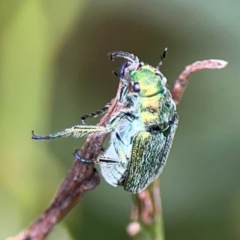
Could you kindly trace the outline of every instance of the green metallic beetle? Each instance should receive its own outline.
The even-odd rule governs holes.
[[[114,186],[123,186],[124,190],[134,193],[137,193],[143,190],[160,175],[166,162],[178,124],[178,116],[176,112],[176,106],[169,91],[166,86],[167,80],[159,70],[159,68],[166,54],[166,48],[159,64],[156,68],[141,62],[132,54],[125,52],[114,52],[110,54],[112,61],[117,57],[126,59],[126,62],[123,64],[119,73],[120,80],[124,83],[118,100],[124,103],[124,109],[115,114],[105,126],[77,125],[55,134],[51,134],[46,136],[38,136],[33,133],[32,138],[37,140],[46,139],[53,139],[73,134],[74,137],[78,137],[90,135],[98,135],[104,133],[111,133],[111,137],[109,145],[104,154],[99,156],[96,162],[100,164],[101,171],[103,176],[108,183]],[[94,117],[108,108],[107,104],[103,109],[91,114],[82,116],[83,121],[88,117]],[[82,159],[76,152],[75,155],[80,161],[87,162],[93,161]]]

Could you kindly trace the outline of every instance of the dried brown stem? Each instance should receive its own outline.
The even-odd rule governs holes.
[[[178,77],[175,81],[174,85],[171,92],[172,92],[172,97],[176,104],[178,104],[179,103],[184,92],[186,88],[188,83],[188,79],[191,74],[197,71],[205,69],[220,69],[226,67],[227,64],[229,64],[225,61],[212,59],[210,60],[197,61],[192,64],[187,66]]]
[[[43,214],[25,230],[16,236],[14,237],[8,238],[8,240],[41,240],[45,239],[54,226],[69,212],[79,200],[82,195],[87,191],[94,189],[100,182],[99,176],[93,164],[84,164],[76,159],[59,188],[53,200]],[[132,214],[132,223],[130,223],[127,229],[130,236],[139,239],[152,239],[164,239],[163,219],[162,215],[161,202],[159,191],[159,182],[157,180],[145,190],[137,195],[134,195],[134,202]],[[217,69],[225,67],[228,63],[218,60],[205,60],[207,61],[195,62],[194,64],[187,66],[185,70],[180,74],[175,83],[172,90],[172,96],[177,105],[178,104],[185,89],[187,84],[187,80],[191,73],[199,70],[208,68],[213,69]],[[78,152],[81,157],[87,159],[96,159],[99,153],[104,140],[108,134],[106,134],[99,137],[88,137],[85,143],[79,152]],[[118,97],[117,95],[113,100],[111,106],[101,120],[99,125],[105,125],[109,120],[113,113],[124,107],[117,101]],[[120,80],[120,82],[117,93],[118,94],[122,85]]]

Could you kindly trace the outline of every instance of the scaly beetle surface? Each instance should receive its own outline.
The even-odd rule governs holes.
[[[123,83],[123,87],[119,96],[119,101],[123,102],[125,107],[120,111],[114,114],[108,123],[104,126],[76,125],[63,131],[45,136],[38,136],[33,133],[32,138],[36,140],[47,139],[53,139],[73,134],[74,137],[78,137],[90,135],[98,135],[106,132],[111,133],[111,137],[109,145],[104,155],[100,155],[96,161],[82,159],[76,152],[75,155],[80,161],[87,162],[95,162],[99,163],[103,176],[108,183],[114,186],[122,186],[125,190],[133,193],[137,193],[143,190],[153,181],[158,178],[166,162],[178,124],[178,116],[176,112],[176,106],[169,91],[166,86],[167,80],[159,70],[159,68],[166,54],[166,49],[161,58],[160,64],[155,68],[147,64],[140,62],[138,58],[132,54],[125,52],[113,52],[110,54],[112,61],[117,57],[126,59],[120,70],[119,75],[120,79]],[[94,117],[107,110],[109,105],[106,105],[103,109],[82,117],[83,122],[88,117]]]

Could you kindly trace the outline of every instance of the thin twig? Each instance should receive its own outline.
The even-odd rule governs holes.
[[[187,66],[182,72],[177,79],[176,79],[171,92],[172,93],[172,97],[176,104],[180,104],[179,103],[184,92],[186,88],[188,83],[188,79],[191,74],[197,71],[205,69],[221,69],[225,67],[229,63],[227,62],[222,60],[218,60],[213,59],[209,60],[197,61],[192,64]]]
[[[158,179],[148,186],[148,188],[134,196],[133,197],[133,205],[132,209],[131,222],[127,227],[127,231],[130,236],[134,239],[141,240],[151,239],[152,240],[165,240],[164,231],[164,224],[162,210],[160,192],[160,188],[159,179]],[[172,97],[177,106],[180,101],[182,96],[187,86],[189,76],[193,73],[200,70],[205,69],[220,69],[225,67],[228,63],[225,61],[212,59],[212,60],[197,61],[190,65],[188,65],[175,81],[171,93],[172,93]]]
[[[46,238],[49,233],[53,228],[75,205],[80,199],[85,192],[94,189],[100,182],[99,175],[95,169],[93,164],[88,164],[82,163],[76,159],[59,188],[51,203],[41,216],[26,229],[14,237],[9,238],[6,240],[42,240]],[[162,215],[161,202],[159,191],[159,186],[158,179],[145,190],[137,195],[134,195],[135,199],[132,214],[132,222],[128,227],[128,231],[129,235],[134,237],[143,236],[150,236],[150,239],[164,239],[163,219]],[[207,68],[216,69],[225,67],[227,63],[219,60],[209,60],[205,61],[197,62],[187,67],[179,76],[175,83],[172,91],[172,95],[175,102],[179,103],[181,97],[186,87],[189,75],[195,71]],[[107,134],[105,134],[98,137],[88,137],[84,145],[78,152],[81,157],[85,159],[96,159]],[[119,111],[124,106],[117,101],[118,95],[113,99],[111,106],[98,124],[104,126],[109,120],[113,113]],[[121,80],[120,82],[117,93],[118,94],[122,86]],[[149,238],[140,238],[144,240]]]

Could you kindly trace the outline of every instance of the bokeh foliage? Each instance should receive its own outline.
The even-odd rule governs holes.
[[[80,139],[62,139],[50,142],[41,142],[31,141],[31,129],[41,134],[57,131],[80,122],[81,115],[95,110],[101,107],[115,95],[118,81],[110,72],[120,65],[120,60],[112,63],[106,59],[106,54],[114,50],[124,50],[132,52],[139,56],[142,60],[151,64],[157,64],[163,48],[168,46],[169,53],[162,70],[171,85],[184,66],[197,60],[217,58],[229,61],[229,67],[220,71],[203,71],[192,76],[189,86],[178,108],[180,123],[168,162],[161,179],[161,188],[167,239],[191,240],[216,239],[240,239],[240,163],[239,159],[240,151],[240,110],[239,106],[240,72],[239,64],[240,36],[240,2],[235,0],[221,1],[194,0],[190,1],[166,1],[148,0],[131,1],[53,0],[33,0],[29,1],[0,1],[0,151],[0,239],[16,234],[38,216],[46,207],[73,160],[72,152],[84,142]],[[118,188],[112,188],[103,181],[99,187],[85,196],[83,200],[54,231],[49,239],[128,239],[125,230],[129,218],[131,203],[131,195]]]

